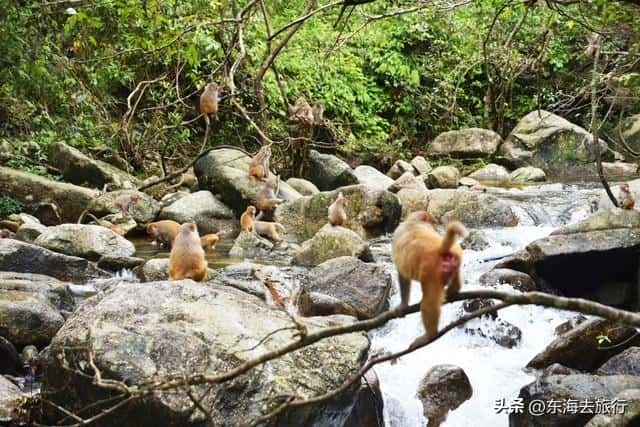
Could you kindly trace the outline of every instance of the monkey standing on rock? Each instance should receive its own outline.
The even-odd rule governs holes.
[[[133,205],[137,203],[140,199],[140,195],[135,193],[130,194],[126,194],[118,196],[115,201],[116,206],[121,209],[121,213],[126,216],[130,215],[129,209]]]
[[[462,248],[455,241],[456,236],[465,235],[467,231],[462,224],[456,221],[452,221],[447,225],[444,239],[433,228],[434,221],[432,216],[423,210],[409,214],[405,221],[398,226],[393,235],[392,252],[393,260],[397,270],[401,296],[401,304],[394,310],[399,311],[408,306],[412,279],[420,282],[422,289],[421,314],[426,334],[416,339],[410,346],[414,347],[423,344],[437,334],[440,312],[440,308],[445,296],[445,285],[447,296],[455,295],[460,289],[462,282],[460,271]]]
[[[262,181],[266,180],[269,176],[269,165],[271,153],[271,149],[269,145],[263,145],[260,149],[256,155],[250,160],[249,167],[249,176],[257,179]]]
[[[335,201],[329,206],[328,211],[328,217],[329,223],[333,226],[342,226],[347,220],[347,216],[345,210],[345,206],[347,205],[347,201],[344,197],[342,192],[339,192],[339,194]]]
[[[276,183],[272,180],[267,180],[262,189],[258,193],[256,197],[256,206],[259,211],[259,213],[256,218],[256,220],[260,220],[264,215],[274,209],[280,203],[284,202],[284,200],[277,198],[277,187]]]
[[[180,226],[180,230],[174,241],[169,260],[169,276],[171,280],[192,279],[199,282],[206,280],[207,274],[207,264],[196,225],[193,223],[185,223]]]
[[[635,205],[635,199],[632,194],[628,183],[625,182],[620,185],[619,192],[619,197],[620,207],[624,209],[633,209]]]
[[[254,229],[255,216],[256,208],[251,205],[246,208],[245,212],[241,215],[240,220],[240,227],[242,231],[252,232]]]

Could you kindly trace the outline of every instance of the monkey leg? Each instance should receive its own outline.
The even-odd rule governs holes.
[[[421,314],[426,334],[426,338],[431,339],[437,334],[440,314],[440,308],[443,301],[443,286],[437,283],[432,284],[423,284],[422,286],[423,294],[421,304]]]
[[[411,285],[411,279],[404,278],[399,272],[398,275],[398,280],[401,299],[400,303],[395,310],[398,315],[402,310],[408,306],[410,297]]]
[[[446,289],[446,294],[447,300],[456,295],[459,291],[461,287],[461,276],[459,270],[456,270],[453,275]]]

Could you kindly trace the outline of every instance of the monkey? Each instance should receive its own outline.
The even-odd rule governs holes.
[[[283,240],[279,233],[284,233],[284,227],[281,223],[274,222],[256,221],[254,223],[254,228],[257,234],[268,238],[276,242],[280,242]]]
[[[629,185],[626,182],[621,184],[619,190],[619,194],[620,206],[624,209],[633,209],[635,205],[635,200],[631,192]]]
[[[446,284],[446,294],[449,298],[458,292],[462,283],[460,268],[462,253],[462,248],[455,241],[456,236],[466,234],[466,230],[462,224],[456,221],[452,221],[447,225],[444,237],[440,236],[433,227],[431,215],[424,211],[419,211],[409,214],[405,221],[398,226],[394,233],[392,243],[392,257],[398,273],[398,280],[400,287],[401,300],[400,305],[394,310],[398,313],[408,306],[412,279],[420,282],[422,289],[421,313],[426,334],[416,339],[410,346],[414,348],[425,343],[437,334],[440,308],[445,296],[444,292]]]
[[[324,107],[322,102],[320,101],[315,101],[312,107],[313,120],[314,126],[318,126],[322,124],[324,120],[323,115],[324,111]]]
[[[206,280],[207,274],[207,264],[196,225],[193,223],[185,223],[180,226],[180,230],[175,238],[170,255],[169,262],[169,276],[171,280],[180,280],[189,278],[199,282]]]
[[[210,119],[209,115],[212,114],[217,121],[218,105],[220,98],[221,86],[213,83],[208,83],[200,97],[200,109],[204,116],[205,123],[207,127],[210,125]]]
[[[118,196],[115,201],[115,205],[120,208],[123,215],[129,215],[129,209],[132,205],[137,203],[140,199],[140,195],[135,193],[130,194],[126,194]]]
[[[274,209],[280,203],[284,202],[284,200],[277,198],[277,189],[276,183],[272,180],[267,180],[262,189],[258,193],[256,197],[256,207],[259,211],[256,220],[260,220],[264,215]]]
[[[246,208],[245,212],[241,215],[240,220],[240,227],[242,231],[253,232],[254,228],[255,216],[256,208],[251,205]]]
[[[312,108],[307,101],[304,96],[299,97],[294,105],[288,107],[288,115],[290,120],[296,122],[300,125],[305,126],[311,126],[314,122],[314,112]]]
[[[347,216],[344,208],[346,207],[347,201],[344,197],[341,191],[338,196],[334,202],[329,206],[328,211],[328,215],[329,223],[333,226],[341,226],[347,220]]]
[[[219,241],[219,237],[218,233],[212,233],[200,237],[201,244],[204,250],[208,252],[212,252],[214,250],[217,243]]]
[[[175,238],[180,230],[180,224],[172,220],[162,220],[155,222],[149,223],[146,230],[149,235],[154,238],[154,242],[158,244],[161,247],[171,247]]]
[[[271,150],[269,145],[263,145],[260,149],[256,155],[250,160],[249,167],[249,176],[257,179],[263,181],[269,178],[269,163],[271,154]]]
[[[588,45],[584,52],[584,55],[590,58],[591,57],[596,53],[596,51],[600,49],[601,35],[597,33],[593,32],[587,37]]]
[[[90,213],[87,213],[87,217],[88,215],[96,224],[109,229],[117,234],[121,236],[125,236],[126,232],[123,228],[116,224],[114,224],[106,220],[100,219],[99,219]]]
[[[1,228],[3,229],[0,229],[0,239],[5,238],[14,238],[12,237],[16,234],[5,228]]]

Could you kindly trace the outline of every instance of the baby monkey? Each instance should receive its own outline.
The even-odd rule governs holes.
[[[130,213],[129,209],[133,205],[137,203],[140,199],[140,195],[135,193],[130,194],[126,194],[118,196],[115,201],[115,205],[121,210],[122,214],[128,216]]]
[[[240,227],[242,231],[252,232],[254,230],[254,226],[256,209],[254,206],[250,205],[246,209],[240,218]]]
[[[262,181],[266,180],[269,176],[269,166],[271,154],[271,149],[269,145],[263,145],[260,149],[256,155],[250,160],[249,167],[249,176],[257,179]]]
[[[345,210],[346,204],[347,206],[347,201],[341,191],[338,196],[334,202],[329,206],[328,211],[328,217],[329,223],[333,226],[342,226],[347,220],[347,216]]]
[[[635,200],[631,191],[628,183],[625,182],[620,185],[619,193],[619,197],[620,207],[624,209],[633,209],[635,205]]]
[[[448,224],[443,238],[436,232],[433,226],[435,222],[432,216],[424,211],[418,211],[410,214],[396,229],[393,236],[392,250],[394,263],[398,272],[398,279],[400,287],[401,303],[396,309],[398,312],[408,306],[412,279],[420,282],[422,290],[421,315],[426,334],[418,338],[411,344],[412,348],[425,343],[437,334],[440,312],[440,308],[445,296],[445,286],[448,297],[454,295],[459,291],[462,281],[460,271],[462,248],[455,242],[456,236],[465,235],[467,231],[461,223],[453,221]]]

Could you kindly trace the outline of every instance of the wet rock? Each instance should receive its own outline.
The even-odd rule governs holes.
[[[476,321],[468,322],[464,329],[466,334],[479,336],[483,338],[488,339],[505,348],[512,348],[518,345],[521,341],[522,333],[518,327],[498,317],[492,318],[492,316],[484,316]],[[490,303],[491,307],[495,303]]]
[[[413,174],[415,171],[414,167],[410,163],[403,160],[397,160],[392,166],[387,173],[387,176],[394,180],[398,178],[407,172],[411,172]]]
[[[220,231],[224,234],[231,234],[238,230],[237,222],[231,209],[218,200],[210,191],[198,191],[181,198],[167,207],[163,208],[159,215],[159,219],[164,220],[173,220],[181,224],[187,222],[194,222],[198,228],[198,232],[202,235]]]
[[[631,347],[614,356],[607,361],[595,372],[600,375],[632,375],[640,377],[640,347]]]
[[[329,260],[312,269],[307,277],[300,293],[299,306],[300,313],[304,316],[339,314],[353,315],[361,319],[371,318],[382,312],[387,304],[387,300],[392,282],[391,276],[385,268],[376,264],[366,263],[349,255]],[[338,304],[326,304],[327,300],[332,300]],[[317,306],[315,302],[326,302]],[[318,294],[314,298],[309,294]],[[321,298],[327,296],[331,298]]]
[[[522,292],[528,292],[537,290],[534,280],[528,275],[519,271],[503,268],[495,268],[483,274],[479,279],[479,284],[486,286],[494,286],[498,284],[507,284],[513,287],[513,288]]]
[[[554,332],[556,336],[562,335],[574,329],[574,328],[588,320],[584,315],[578,315],[562,323],[555,328]]]
[[[300,178],[296,178],[292,177],[287,180],[286,183],[303,196],[307,196],[316,194],[321,191],[311,182],[307,180]]]
[[[360,385],[356,393],[355,402],[348,419],[343,424],[344,427],[380,427],[385,425],[384,418],[384,402],[378,377],[372,368],[363,377],[360,382]]]
[[[292,265],[309,266],[316,266],[331,259],[344,256],[350,256],[355,257],[367,262],[373,261],[373,257],[367,242],[362,239],[358,234],[346,228],[339,226],[334,227],[327,223],[310,239],[304,242],[299,251],[296,252],[292,260]]]
[[[161,208],[161,204],[148,195],[144,193],[131,190],[121,190],[117,191],[113,191],[101,194],[100,196],[93,200],[89,207],[89,212],[98,217],[102,217],[106,215],[119,213],[120,209],[116,204],[116,200],[121,196],[135,194],[139,195],[139,200],[129,206],[129,211],[130,215],[137,223],[142,225],[154,221],[159,213]]]
[[[263,188],[263,183],[248,175],[249,163],[251,158],[239,150],[223,148],[214,150],[199,159],[194,168],[199,184],[200,190],[208,190],[223,203],[237,213],[244,212],[247,206],[255,204],[257,194]],[[292,201],[302,196],[285,182],[278,181],[278,197],[285,200]],[[270,172],[269,179],[275,180],[275,175]]]
[[[255,233],[245,231],[241,231],[237,238],[236,238],[232,247],[229,253],[230,257],[241,258],[250,258],[266,256],[270,253],[274,246],[272,242],[267,239],[260,236]]]
[[[182,198],[192,193],[190,193],[186,191],[177,191],[179,192],[175,192],[167,194],[160,199],[160,201],[162,208],[166,207],[176,202]]]
[[[430,369],[420,383],[417,393],[417,397],[422,403],[424,416],[427,418],[429,426],[438,426],[445,421],[448,413],[454,410],[471,397],[473,393],[472,387],[466,374],[463,369],[454,365],[444,364],[437,365]]]
[[[122,270],[131,270],[145,263],[145,259],[136,257],[116,256],[102,256],[97,263],[98,267],[108,271],[114,272],[118,272]]]
[[[285,239],[297,242],[308,240],[318,232],[328,221],[327,209],[337,198],[339,192],[342,192],[347,201],[346,211],[347,219],[343,226],[352,230],[365,239],[383,232],[389,232],[396,227],[400,220],[401,207],[397,197],[388,191],[375,190],[363,185],[345,187],[331,192],[322,192],[316,195],[303,197],[295,201],[279,205],[275,210],[274,219],[285,227]]]
[[[637,423],[638,419],[640,419],[640,388],[635,388],[622,391],[615,396],[614,400],[620,403],[624,403],[624,410],[621,408],[616,408],[616,413],[604,414],[598,414],[589,421],[585,427],[630,427]]]
[[[48,157],[52,165],[59,169],[66,180],[75,184],[89,186],[101,189],[108,183],[110,189],[115,189],[126,188],[130,189],[136,186],[138,181],[135,177],[103,161],[91,159],[75,148],[69,146],[62,142],[55,142],[48,145]]]
[[[312,182],[322,191],[330,191],[340,187],[358,184],[358,179],[352,169],[347,163],[335,156],[328,154],[322,154],[314,150],[310,150],[308,158],[307,166],[304,171],[304,178]]]
[[[45,274],[60,280],[83,283],[91,279],[109,276],[107,272],[98,268],[94,264],[83,258],[61,254],[39,246],[12,239],[0,239],[0,271],[7,271],[25,273]]]
[[[131,242],[112,231],[104,227],[94,225],[74,224],[64,224],[59,226],[49,227],[35,240],[35,244],[54,251],[68,255],[82,257],[96,262],[101,256],[114,257],[129,257],[135,255],[135,247]]]
[[[439,166],[432,170],[427,176],[427,180],[429,188],[457,188],[459,183],[460,177],[460,173],[457,168],[450,166]]]
[[[495,164],[488,164],[480,169],[475,171],[468,176],[480,182],[488,183],[503,184],[508,183],[510,179],[510,175],[508,171],[502,166]]]
[[[7,423],[9,424],[16,419],[16,413],[20,405],[20,402],[23,397],[23,394],[17,386],[2,376],[0,376],[0,423]]]
[[[632,178],[637,178],[640,174],[638,169],[638,165],[634,163],[618,162],[602,162],[603,169],[604,173],[608,179],[613,180],[624,180]],[[592,167],[595,168],[595,165]],[[597,169],[596,172],[597,175]]]
[[[546,181],[546,174],[542,169],[533,167],[521,167],[511,172],[510,177],[510,182],[517,184],[521,183],[542,182]]]
[[[634,388],[640,388],[640,378],[625,375],[603,376],[584,374],[576,374],[574,375],[553,375],[540,377],[532,383],[524,387],[520,391],[519,397],[523,399],[524,409],[522,413],[512,412],[509,417],[509,425],[514,427],[527,426],[579,426],[584,425],[595,415],[595,400],[611,400],[624,390]],[[565,402],[569,400],[578,401],[578,411],[547,410],[550,401]],[[542,401],[544,406],[539,413],[532,414],[529,408],[533,400]],[[587,405],[580,406],[580,402],[587,402]]]
[[[393,179],[384,174],[371,166],[362,165],[355,168],[354,173],[357,178],[359,183],[378,190],[385,190],[394,183]]]
[[[533,358],[526,366],[532,368],[541,369],[554,363],[558,363],[571,368],[589,371],[597,368],[608,359],[630,347],[640,343],[640,338],[633,327],[618,324],[608,320],[597,319],[582,323],[554,340],[540,353]],[[600,336],[605,336],[609,339],[603,343],[604,349],[597,343]]]
[[[264,353],[281,347],[291,341],[291,333],[270,334],[276,330],[295,326],[288,315],[243,292],[230,288],[186,280],[182,281],[133,284],[123,283],[110,288],[82,304],[59,332],[50,347],[43,371],[43,397],[74,411],[109,395],[81,376],[71,375],[59,365],[61,356],[74,367],[86,359],[87,349],[73,350],[78,345],[87,346],[104,378],[122,381],[133,387],[180,372],[186,375],[197,373],[213,375],[226,371]],[[343,382],[365,361],[369,343],[365,333],[354,333],[329,338],[293,353],[282,356],[227,382],[223,386],[195,385],[191,388],[204,407],[210,410],[212,425],[246,425],[260,416],[275,409],[278,403],[270,400],[274,392],[286,395],[294,394],[304,399],[317,395],[319,390],[328,390]],[[186,394],[177,389],[153,394],[111,415],[107,421],[111,425],[157,426],[159,421],[166,425],[194,426],[205,424],[205,415],[199,412]],[[276,421],[279,425],[329,425],[336,414],[336,405],[352,406],[355,395],[353,391],[342,395],[339,402],[311,406],[283,412]],[[298,319],[310,332],[330,326],[345,325],[353,320],[342,316]],[[50,424],[61,417],[59,413],[52,411],[47,414]],[[92,415],[90,409],[82,414]]]
[[[411,164],[419,175],[425,175],[432,171],[433,168],[425,158],[421,156],[416,156],[411,160]]]
[[[61,219],[65,222],[76,222],[79,216],[99,193],[98,191],[47,179],[41,176],[0,166],[0,187],[3,193],[18,200],[26,206],[32,205],[34,201],[41,203],[53,203],[58,206]]]
[[[495,153],[498,147],[502,142],[501,136],[492,130],[477,128],[470,128],[445,132],[438,135],[431,144],[427,152],[428,156],[446,156],[456,158],[477,158],[491,156]]]
[[[29,243],[34,243],[37,238],[45,231],[47,230],[47,227],[42,224],[38,222],[26,222],[18,228],[15,235],[15,239]]]
[[[282,273],[282,269],[272,266],[266,266],[245,261],[236,264],[230,265],[222,270],[218,270],[218,274],[215,279],[215,283],[223,286],[229,286],[237,289],[257,297],[263,300],[267,300],[268,289],[266,287],[264,281],[258,277],[270,277],[274,282],[281,283],[288,285],[292,289],[293,284],[288,276]],[[295,281],[302,280],[304,273],[302,270],[297,270],[294,274]]]
[[[424,182],[424,180],[410,172],[406,172],[389,185],[387,189],[392,193],[396,193],[402,189],[411,189],[419,191],[427,191],[427,188]]]
[[[15,347],[12,343],[2,336],[0,336],[0,377],[5,374],[14,375],[17,373],[18,367],[18,362],[19,358],[18,353]]]
[[[489,247],[490,243],[486,235],[483,231],[479,230],[471,230],[461,243],[462,248],[477,251],[481,251]]]
[[[470,313],[476,312],[476,311],[489,308],[495,306],[495,303],[489,299],[481,298],[474,298],[472,299],[464,300],[462,307],[465,312]],[[495,320],[498,316],[497,312],[492,312],[485,315]]]
[[[540,376],[563,375],[571,375],[584,373],[579,370],[569,368],[558,363],[555,363],[545,368],[544,368],[540,374]]]

